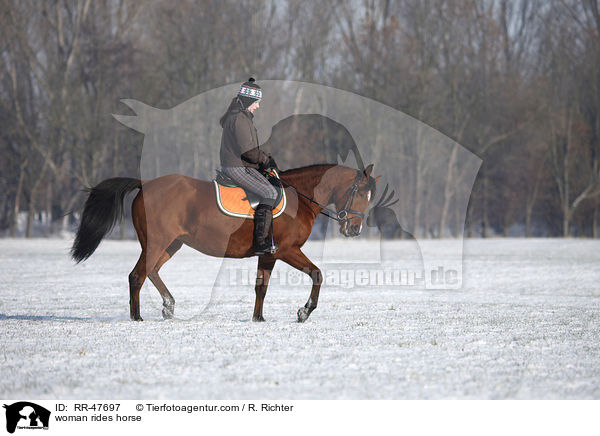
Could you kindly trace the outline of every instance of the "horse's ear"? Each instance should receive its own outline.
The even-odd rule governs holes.
[[[369,179],[371,172],[372,174],[373,166],[375,165],[371,164],[367,166],[364,171],[364,175],[365,175],[367,179]]]
[[[380,179],[382,176],[380,175],[374,178],[376,184]]]

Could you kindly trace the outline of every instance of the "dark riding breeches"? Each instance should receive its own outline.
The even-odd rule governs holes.
[[[236,182],[239,185],[261,197],[260,203],[268,205],[273,208],[277,199],[278,193],[275,187],[256,169],[248,167],[224,167],[220,170]]]

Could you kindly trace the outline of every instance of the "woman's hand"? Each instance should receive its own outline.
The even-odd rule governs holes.
[[[279,171],[279,169],[275,161],[271,155],[268,155],[268,161],[266,167],[267,168],[275,169]]]

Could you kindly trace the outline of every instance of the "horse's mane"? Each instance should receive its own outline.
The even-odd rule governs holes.
[[[299,175],[305,176],[309,176],[312,169],[316,172],[318,169],[322,174],[324,170],[343,165],[335,164],[314,164],[305,166],[291,169],[280,172],[280,176],[284,179],[287,177],[293,177]],[[367,189],[371,190],[374,198],[376,189],[376,183],[374,177],[369,177],[369,180],[367,184]],[[345,167],[349,169],[351,167]]]
[[[320,169],[326,167],[331,167],[338,166],[338,164],[331,164],[328,163],[324,164],[314,164],[301,167],[294,168],[283,171],[280,172],[281,175],[292,175],[296,173],[296,172],[305,171],[311,169]]]

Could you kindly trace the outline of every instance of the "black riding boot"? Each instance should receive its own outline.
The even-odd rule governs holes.
[[[272,242],[269,233],[272,223],[272,207],[265,204],[259,204],[255,210],[254,219],[254,241],[253,245],[255,254],[260,255],[267,253],[273,254],[277,250],[278,246]]]

